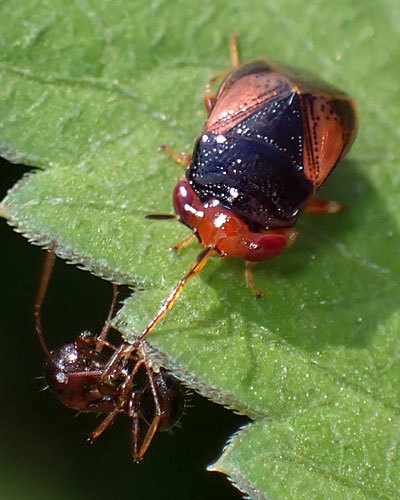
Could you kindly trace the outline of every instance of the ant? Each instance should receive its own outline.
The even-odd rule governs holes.
[[[131,449],[134,462],[138,463],[146,453],[157,430],[169,430],[179,421],[184,409],[184,397],[179,382],[163,368],[155,370],[148,356],[147,344],[141,340],[131,344],[123,342],[117,347],[107,340],[117,298],[117,286],[113,283],[113,297],[108,315],[100,334],[95,336],[87,332],[81,333],[74,341],[50,352],[44,337],[41,318],[42,307],[55,262],[55,244],[52,245],[46,257],[34,310],[34,320],[39,341],[47,357],[44,366],[43,373],[47,386],[61,401],[67,407],[84,412],[100,413],[107,415],[88,438],[93,443],[113,422],[120,413],[127,414],[132,421],[131,440]],[[141,421],[145,422],[148,427],[141,442]],[[145,383],[138,387],[136,382],[140,370]],[[118,359],[114,357],[118,351]]]

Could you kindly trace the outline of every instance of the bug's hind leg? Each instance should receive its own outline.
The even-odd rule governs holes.
[[[345,206],[335,201],[331,201],[319,200],[313,199],[303,212],[305,213],[336,213],[344,209]]]
[[[230,42],[230,51],[231,55],[232,67],[235,68],[239,67],[239,55],[237,42],[239,33],[231,33],[229,38]]]
[[[231,69],[219,73],[206,83],[204,90],[204,103],[208,114],[210,112],[215,102],[216,97],[216,93],[212,89],[213,85],[218,81],[224,78],[231,70]],[[238,34],[234,33],[230,35],[230,50],[231,56],[232,68],[237,68],[239,65],[239,58],[237,42]]]

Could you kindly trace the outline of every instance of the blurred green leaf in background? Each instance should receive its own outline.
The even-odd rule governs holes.
[[[275,260],[258,265],[254,274],[267,299],[256,301],[244,284],[242,262],[213,258],[200,277],[189,284],[177,304],[149,339],[167,366],[202,394],[256,420],[236,433],[212,469],[226,473],[251,498],[297,499],[324,498],[400,498],[399,401],[400,384],[399,337],[400,270],[399,201],[400,172],[396,162],[400,136],[400,100],[398,59],[400,6],[393,2],[351,1],[330,2],[207,0],[195,5],[183,1],[127,2],[118,1],[4,0],[0,5],[0,153],[5,159],[41,169],[23,178],[2,203],[2,215],[29,239],[41,245],[56,239],[60,254],[108,280],[138,286],[117,317],[117,325],[128,341],[148,322],[177,280],[191,266],[198,251],[196,244],[176,255],[168,247],[188,234],[187,228],[172,221],[148,221],[144,214],[171,212],[171,192],[181,170],[156,149],[164,142],[179,150],[190,151],[206,117],[201,101],[204,82],[229,66],[228,34],[239,30],[241,60],[264,56],[305,67],[356,97],[361,125],[356,145],[324,187],[320,196],[347,204],[348,210],[334,216],[304,215],[297,227],[300,234],[296,244]]]

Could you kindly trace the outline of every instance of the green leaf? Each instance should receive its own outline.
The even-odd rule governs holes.
[[[399,190],[400,174],[395,161],[400,139],[399,72],[397,61],[399,7],[395,3],[355,2],[276,2],[206,0],[197,6],[182,2],[155,2],[146,6],[118,1],[82,2],[17,0],[0,4],[0,17],[7,20],[0,33],[0,151],[7,159],[44,169],[24,178],[2,203],[2,213],[22,234],[41,245],[56,239],[59,254],[110,280],[139,286],[116,320],[126,339],[132,339],[152,317],[174,284],[190,267],[200,249],[196,244],[176,255],[168,247],[188,234],[187,228],[172,221],[148,221],[144,214],[171,212],[171,192],[181,169],[156,150],[164,142],[178,149],[190,150],[206,116],[202,107],[202,85],[229,65],[228,34],[238,29],[242,61],[264,55],[307,68],[354,95],[359,105],[360,128],[356,146],[321,190],[321,198],[343,201],[349,209],[333,216],[304,215],[298,225],[300,235],[296,244],[275,260],[260,264],[255,270],[256,283],[265,291],[266,299],[257,301],[244,286],[242,262],[215,258],[184,291],[181,299],[148,339],[162,360],[192,387],[216,401],[232,407],[259,421],[238,433],[214,467],[226,473],[252,498],[400,498],[399,419],[400,364],[399,359]]]

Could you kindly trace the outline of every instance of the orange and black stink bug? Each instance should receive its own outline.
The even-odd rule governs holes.
[[[291,68],[274,64],[265,59],[259,59],[239,66],[235,40],[232,38],[231,49],[234,68],[224,79],[216,95],[212,95],[211,86],[220,76],[215,77],[206,87],[205,98],[208,118],[191,155],[184,153],[177,154],[167,146],[163,147],[175,160],[187,166],[185,175],[180,178],[174,190],[173,200],[178,219],[194,232],[175,248],[185,246],[196,236],[204,248],[187,274],[179,281],[157,313],[139,337],[140,340],[151,331],[155,325],[171,307],[189,279],[199,274],[211,255],[218,254],[223,257],[240,257],[246,260],[246,280],[257,295],[262,294],[253,281],[252,268],[253,263],[277,256],[296,239],[297,232],[293,227],[300,212],[321,213],[334,213],[342,208],[338,202],[315,200],[314,196],[334,168],[350,149],[356,135],[357,121],[356,107],[353,99],[340,90],[320,80]],[[149,218],[175,217],[166,215],[154,215]]]

